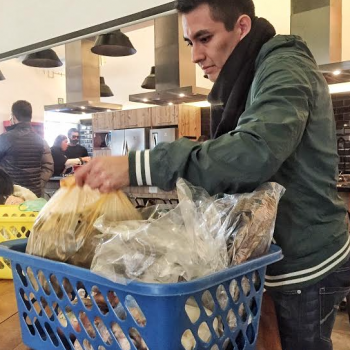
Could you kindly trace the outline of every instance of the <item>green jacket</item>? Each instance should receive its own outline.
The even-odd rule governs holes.
[[[297,36],[276,36],[263,46],[256,61],[256,72],[248,98],[245,111],[241,116],[236,129],[216,139],[201,144],[185,139],[181,139],[169,144],[160,144],[153,151],[131,152],[129,158],[131,184],[136,185],[154,185],[166,190],[173,189],[178,177],[183,177],[193,184],[204,187],[210,194],[248,192],[267,181],[274,181],[284,186],[286,191],[280,202],[276,223],[274,238],[283,251],[284,259],[268,267],[265,285],[269,288],[292,289],[312,285],[342,264],[349,257],[350,248],[345,207],[338,195],[336,186],[338,170],[335,124],[331,100],[326,83],[305,43]]]

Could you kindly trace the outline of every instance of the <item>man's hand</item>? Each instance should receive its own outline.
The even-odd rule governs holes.
[[[116,157],[114,156],[110,156],[106,157],[100,157],[94,158],[87,164],[78,169],[75,174],[76,182],[80,187],[86,184],[93,189],[99,189],[100,191],[105,193],[122,188],[130,184],[129,175],[129,164],[127,156]]]
[[[81,158],[84,163],[86,163],[90,161],[91,159],[91,157],[87,156],[85,157],[83,157]]]

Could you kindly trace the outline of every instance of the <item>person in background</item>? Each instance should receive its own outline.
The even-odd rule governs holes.
[[[67,150],[65,151],[65,155],[66,155],[68,159],[80,158],[84,157],[88,157],[88,153],[86,148],[80,145],[79,144],[79,131],[75,128],[71,128],[68,132],[69,143],[68,146]]]
[[[11,178],[4,170],[0,169],[0,205],[15,205],[20,204],[27,200],[34,200],[38,198],[34,193],[27,189],[23,187],[14,184]]]
[[[68,159],[65,153],[68,147],[68,138],[64,135],[58,135],[55,140],[53,145],[51,148],[51,152],[53,157],[54,163],[54,171],[53,176],[60,176],[65,173],[67,169],[72,167],[76,165],[82,165],[90,160],[90,157],[84,157],[74,158]]]
[[[9,131],[0,135],[0,168],[4,169],[10,176],[15,184],[22,186],[31,190],[36,196],[41,197],[46,183],[53,173],[53,161],[49,146],[31,127],[32,111],[32,106],[28,101],[19,100],[12,105],[11,126]]]
[[[185,40],[191,48],[193,62],[197,64],[214,84],[208,98],[211,105],[211,140],[199,144],[183,138],[171,143],[158,144],[153,150],[130,152],[128,156],[95,158],[78,172],[76,178],[78,185],[86,184],[105,193],[126,186],[157,186],[164,190],[174,190],[177,178],[182,177],[194,185],[204,187],[210,194],[251,192],[266,181],[274,181],[285,187],[286,191],[279,204],[274,234],[275,242],[282,248],[284,259],[267,267],[265,287],[275,303],[283,350],[332,350],[331,335],[339,302],[350,292],[350,244],[346,209],[337,192],[338,159],[334,115],[328,86],[305,42],[299,37],[291,35],[275,35],[275,29],[266,19],[255,17],[255,8],[252,0],[179,0],[175,4],[182,17]]]

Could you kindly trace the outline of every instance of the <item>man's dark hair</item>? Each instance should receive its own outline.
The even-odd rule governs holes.
[[[12,113],[16,118],[19,122],[30,122],[32,118],[32,107],[30,103],[24,100],[20,100],[13,103],[13,104],[11,109]]]
[[[11,178],[4,170],[0,168],[0,205],[4,204],[9,196],[13,194],[14,190],[14,186],[13,182]]]
[[[175,3],[175,7],[178,12],[186,14],[192,11],[198,7],[206,4],[210,7],[212,19],[220,22],[224,23],[225,27],[227,31],[232,31],[240,15],[247,14],[252,20],[255,16],[255,8],[253,0],[177,0]]]
[[[68,137],[71,138],[72,134],[75,133],[79,133],[78,129],[74,128],[72,128],[68,130]]]
[[[61,148],[62,141],[67,139],[68,138],[64,135],[58,135],[55,140],[53,144],[53,147],[57,147]]]

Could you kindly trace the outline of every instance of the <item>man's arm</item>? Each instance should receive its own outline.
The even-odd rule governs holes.
[[[9,143],[7,141],[6,134],[1,134],[0,137],[0,162],[4,156],[7,152],[9,145]]]
[[[54,168],[54,164],[53,159],[50,148],[45,140],[44,141],[44,151],[42,156],[41,169],[41,184],[42,190],[45,186],[47,181],[49,180],[53,173]]]
[[[130,181],[131,185],[154,185],[166,190],[174,189],[178,177],[185,178],[193,184],[203,187],[211,194],[223,192],[228,193],[241,192],[254,190],[258,185],[269,180],[278,170],[283,163],[298,147],[308,120],[313,93],[311,85],[305,72],[300,66],[298,60],[291,58],[284,58],[278,62],[278,70],[271,63],[260,76],[256,79],[254,88],[253,101],[240,118],[238,128],[216,139],[199,144],[186,139],[181,139],[169,144],[165,143],[159,145],[152,151],[130,152],[129,157]]]

